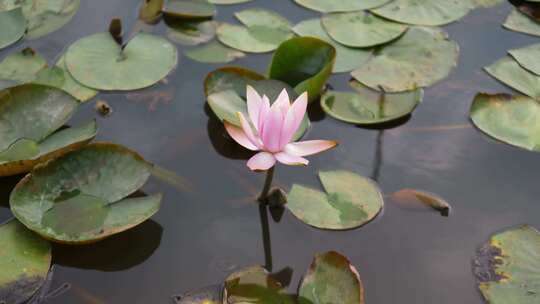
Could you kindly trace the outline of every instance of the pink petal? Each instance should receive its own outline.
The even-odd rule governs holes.
[[[281,152],[274,155],[274,157],[281,163],[288,165],[308,165],[310,162],[306,159],[302,157],[289,154],[284,152]]]
[[[240,112],[236,112],[239,118],[243,132],[250,142],[257,147],[259,151],[261,147],[261,141],[253,132],[253,130],[249,122],[245,119],[244,115]]]
[[[272,154],[267,152],[260,152],[258,153],[248,160],[247,165],[250,169],[254,171],[263,170],[267,170],[274,166],[276,161],[276,160]]]
[[[259,150],[248,138],[245,134],[242,129],[229,123],[226,121],[224,121],[225,128],[227,132],[237,143],[250,150],[255,151]]]
[[[270,110],[270,103],[269,99],[265,94],[262,99],[262,103],[260,108],[258,122],[257,120],[259,136],[260,135],[262,135],[265,120]]]
[[[336,146],[337,142],[333,141],[323,140],[312,140],[310,141],[306,141],[300,142],[290,143],[285,146],[284,151],[289,154],[299,156],[306,156],[316,154],[332,148]]]
[[[297,98],[290,108],[285,118],[281,134],[280,142],[281,150],[292,140],[293,136],[300,126],[305,115],[307,108],[308,98],[307,91]]]
[[[288,111],[290,107],[290,101],[289,96],[285,88],[282,91],[276,100],[272,105],[272,108],[279,108],[284,116],[285,116]]]
[[[264,148],[270,152],[280,152],[280,139],[282,126],[284,117],[280,109],[272,106],[265,120],[262,133],[262,140]]]
[[[263,101],[261,97],[254,88],[248,85],[247,88],[246,93],[247,103],[247,107],[250,119],[253,124],[257,130],[259,129],[258,120],[259,122],[260,111]]]

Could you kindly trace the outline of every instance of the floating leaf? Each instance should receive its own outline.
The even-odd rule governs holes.
[[[0,50],[16,42],[22,38],[25,33],[26,27],[26,20],[23,14],[22,8],[18,7],[8,11],[0,11],[0,28],[2,29],[0,32]]]
[[[168,27],[167,36],[170,40],[183,45],[196,45],[207,42],[211,40],[215,37],[216,33],[217,23],[214,21],[190,21],[180,20],[176,19],[176,20],[167,22]]]
[[[223,304],[223,284],[216,284],[218,285],[213,285],[194,291],[189,292],[182,295],[174,296],[173,295],[173,299],[176,304]]]
[[[153,23],[158,19],[161,14],[164,3],[164,0],[142,0],[142,3],[139,12],[139,19],[140,19],[148,23]]]
[[[225,280],[224,296],[223,303],[231,304],[254,303],[269,303],[292,304],[294,303],[294,299],[286,293],[286,290],[282,287],[280,283],[273,279],[265,269],[259,266],[254,266],[242,270],[232,274]]]
[[[59,88],[69,93],[80,101],[83,102],[91,99],[97,95],[98,91],[87,87],[76,81],[66,69],[65,61],[65,57],[63,54],[55,65],[59,68],[63,70],[64,82]]]
[[[298,4],[307,8],[324,13],[343,12],[347,12],[356,11],[378,7],[385,4],[391,0],[342,0],[338,1],[332,0],[293,0]]]
[[[69,47],[65,55],[65,63],[68,70],[75,80],[91,88],[99,90],[134,90],[150,86],[167,76],[177,64],[178,58],[175,46],[162,37],[144,33],[138,33],[122,50],[109,33],[98,33],[79,40]]]
[[[536,44],[523,48],[510,50],[509,53],[522,67],[535,74],[540,76],[540,61],[538,60],[540,57],[540,44]]]
[[[334,73],[349,72],[359,67],[364,64],[372,53],[372,50],[368,49],[360,49],[347,47],[335,42],[327,33],[322,26],[320,19],[316,18],[303,21],[297,24],[293,29],[295,33],[301,36],[311,36],[322,40],[332,45],[336,50],[336,59],[333,71]]]
[[[163,12],[166,16],[171,17],[185,19],[201,19],[212,18],[216,13],[216,9],[214,5],[210,3],[205,0],[169,0],[165,6]]]
[[[356,228],[365,224],[372,220],[381,210],[384,204],[381,192],[376,184],[371,180],[348,171],[330,171],[326,172],[319,172],[319,177],[326,193],[320,191],[294,184],[288,196],[287,208],[300,220],[309,225],[317,228],[335,230],[342,230]]]
[[[365,125],[382,123],[397,119],[410,114],[423,99],[423,90],[421,89],[400,93],[382,93],[368,88],[353,80],[353,84],[358,93],[329,91],[324,94],[321,99],[321,106],[325,112],[336,119],[355,124]]]
[[[503,25],[507,29],[532,35],[540,36],[540,23],[534,20],[528,16],[522,13],[518,9],[514,9],[507,18]]]
[[[265,76],[253,71],[239,67],[224,67],[213,71],[207,75],[204,84],[204,90],[207,97],[212,94],[215,93],[232,89],[240,96],[245,98],[246,88],[248,84],[253,84],[254,82],[266,79]]]
[[[391,198],[402,206],[413,209],[422,208],[427,207],[435,210],[439,212],[443,216],[448,217],[450,213],[451,207],[449,203],[445,200],[436,194],[420,190],[414,189],[401,189],[391,195]]]
[[[2,244],[2,250],[0,250],[0,284],[0,303],[11,304],[23,303],[31,297],[42,286],[45,281],[50,268],[51,260],[51,247],[49,243],[23,226],[16,220],[10,220],[0,226],[0,244]]]
[[[318,99],[332,71],[336,56],[336,49],[328,43],[316,38],[308,37],[295,37],[281,44],[274,54],[272,60],[269,70],[269,78],[282,81],[293,87],[298,94],[308,92],[310,102]]]
[[[22,0],[21,3],[23,11],[28,23],[26,37],[29,39],[33,39],[38,38],[53,32],[59,29],[69,22],[77,12],[80,6],[80,0],[65,0],[61,1],[45,0]]]
[[[488,303],[492,304],[503,303],[521,304],[538,303],[540,295],[540,233],[534,228],[528,225],[523,225],[492,236],[488,243],[483,246],[477,251],[473,266],[479,289]]]
[[[19,52],[12,53],[5,57],[0,64],[0,79],[14,81],[20,83],[28,82],[34,80],[37,73],[42,69],[47,67],[47,63],[45,59],[30,48],[26,48]]]
[[[299,304],[323,304],[330,303],[353,304],[364,304],[364,294],[363,285],[358,272],[346,257],[335,251],[331,251],[325,253],[316,255],[308,271],[303,278],[299,290]]]
[[[459,47],[456,42],[449,40],[447,34],[442,30],[437,28],[417,27],[412,27],[397,41],[383,47],[363,66],[352,72],[353,77],[365,85],[373,89],[389,92],[400,92],[414,90],[418,88],[432,85],[448,76],[457,63],[459,52]]]
[[[209,43],[189,50],[185,51],[185,55],[191,59],[201,62],[206,63],[227,63],[246,56],[243,52],[228,47],[217,41],[213,41]]]
[[[36,78],[31,82],[34,83],[60,88],[62,87],[65,81],[64,72],[61,68],[57,67],[53,67],[49,68],[45,68],[41,70],[36,74]]]
[[[528,16],[532,18],[538,22],[540,22],[540,3],[536,3],[539,1],[527,0],[528,1],[522,0],[509,0],[509,2],[515,6],[519,11]]]
[[[540,76],[534,74],[523,68],[514,60],[510,57],[506,57],[485,68],[486,72],[498,80],[507,85],[524,94],[534,98],[540,100]]]
[[[416,25],[435,26],[445,25],[451,23],[460,19],[469,13],[473,6],[470,1],[456,0],[425,0],[421,1],[415,0],[395,0],[381,7],[371,10],[375,14],[393,21]]]
[[[150,165],[136,153],[118,145],[103,143],[96,143],[66,154],[35,169],[17,184],[10,197],[10,204],[12,212],[25,226],[46,238],[60,243],[79,244],[95,242],[117,233],[127,230],[145,221],[158,211],[162,195],[125,198],[144,185],[150,174],[149,169]]]
[[[402,35],[408,28],[408,26],[390,21],[384,19],[373,15],[367,12],[361,11],[360,12],[342,13],[328,14],[321,18],[324,28],[333,39],[342,44],[351,47],[358,47],[363,48],[370,47],[386,43],[395,39]]]
[[[501,4],[506,1],[504,0],[472,0],[472,3],[474,7],[488,8],[496,6]]]
[[[253,0],[209,0],[207,1],[214,4],[225,5],[236,4],[249,2]]]

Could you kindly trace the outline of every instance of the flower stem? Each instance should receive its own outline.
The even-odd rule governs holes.
[[[275,166],[266,171],[266,177],[263,190],[262,191],[258,199],[261,203],[267,204],[268,195],[270,191],[273,179]]]

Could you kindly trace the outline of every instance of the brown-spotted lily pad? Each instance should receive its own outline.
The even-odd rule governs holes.
[[[378,213],[382,210],[384,203],[382,195],[378,186],[371,180],[349,171],[328,171],[326,172],[319,172],[319,178],[325,190],[325,192],[295,184],[289,193],[287,207],[298,219],[311,226],[322,229],[337,230],[343,230],[357,228],[369,222],[376,217]]]
[[[149,177],[151,164],[147,163],[141,156],[121,146],[105,143],[96,143],[66,154],[35,169],[17,184],[10,197],[10,204],[12,212],[25,226],[46,238],[56,242],[72,244],[81,244],[95,242],[138,225],[146,220],[159,210],[161,195],[125,198],[143,186]]]
[[[19,83],[23,83],[31,81],[35,79],[37,73],[41,70],[47,67],[47,62],[43,57],[30,48],[26,48],[21,51],[12,53],[5,57],[0,63],[0,79],[13,81]]]
[[[29,230],[16,220],[11,220],[0,225],[0,242],[1,246],[0,255],[0,303],[11,304],[23,303],[31,297],[42,285],[45,281],[49,271],[52,257],[50,243]]]

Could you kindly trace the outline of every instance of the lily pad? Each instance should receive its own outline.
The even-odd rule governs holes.
[[[384,203],[382,195],[377,185],[371,180],[348,171],[329,171],[325,172],[319,172],[319,177],[326,193],[310,188],[295,184],[288,195],[288,200],[287,207],[298,219],[311,226],[322,229],[337,230],[343,230],[357,228],[371,221],[382,210]]]
[[[26,38],[31,39],[38,38],[53,32],[59,29],[69,22],[77,12],[80,6],[80,0],[65,0],[61,1],[47,0],[21,0],[20,3],[27,21],[27,31]]]
[[[395,39],[402,35],[408,28],[408,26],[390,21],[373,15],[368,12],[360,11],[361,12],[341,13],[337,13],[325,15],[321,18],[324,28],[332,39],[344,45],[351,47],[363,48],[370,47],[386,43]]]
[[[0,64],[0,79],[15,81],[13,82],[23,83],[31,81],[35,79],[37,73],[42,69],[47,67],[47,62],[43,57],[30,48],[26,48],[21,51],[12,53],[5,57]]]
[[[423,27],[412,27],[397,41],[383,47],[363,66],[352,72],[352,76],[363,84],[375,90],[383,90],[387,92],[402,92],[432,85],[448,76],[457,63],[459,55],[459,47],[457,43],[448,39],[448,35],[442,29]]]
[[[335,73],[349,72],[359,67],[365,63],[372,53],[372,49],[360,49],[347,47],[334,41],[327,33],[322,26],[319,18],[302,21],[293,28],[294,32],[300,36],[309,36],[314,37],[329,43],[336,49],[336,59],[333,71]]]
[[[339,1],[331,0],[293,0],[298,4],[309,9],[317,11],[324,13],[343,12],[348,12],[369,9],[381,6],[389,2],[391,0],[343,0]]]
[[[494,95],[484,94],[478,94],[474,100],[470,111],[471,119],[478,128],[487,134],[503,142],[529,150],[540,152],[540,106],[539,102],[531,98],[523,96],[513,96],[505,94],[498,94]]]
[[[66,68],[65,61],[65,56],[62,56],[55,65],[63,71],[63,76],[64,80],[62,84],[59,88],[69,93],[80,101],[82,102],[87,101],[91,99],[96,96],[99,92],[95,90],[85,86],[80,83],[73,78]]]
[[[253,266],[231,274],[226,280],[225,283],[223,303],[231,304],[254,303],[270,303],[291,304],[295,303],[294,299],[286,293],[286,291],[279,282],[272,278],[266,270],[260,266]]]
[[[195,48],[193,48],[185,51],[185,55],[191,59],[199,62],[208,63],[226,63],[231,62],[239,58],[245,57],[245,53],[228,47],[224,45],[218,41],[213,41],[209,43]]]
[[[540,101],[540,76],[532,73],[520,66],[515,60],[510,57],[506,57],[485,68],[486,72],[498,80],[507,85],[524,94],[534,98]]]
[[[490,8],[501,4],[505,2],[505,0],[472,0],[472,3],[475,8]]]
[[[226,5],[237,4],[244,3],[252,1],[253,0],[208,0],[208,2],[215,4],[222,5]]]
[[[171,22],[167,22],[168,28],[167,37],[174,42],[184,45],[196,45],[207,42],[211,40],[215,37],[216,33],[217,23],[214,21],[193,21],[175,20]]]
[[[248,84],[252,86],[254,82],[267,79],[264,76],[251,70],[239,67],[224,67],[213,71],[207,75],[204,84],[204,89],[206,97],[214,93],[225,91],[231,89],[244,98],[245,98],[246,88]]]
[[[486,300],[489,304],[506,303],[520,304],[537,303],[540,299],[540,233],[534,228],[528,225],[524,225],[519,227],[510,229],[492,236],[488,243],[481,247],[477,252],[473,265],[479,289]]]
[[[34,83],[41,84],[59,88],[63,87],[62,86],[65,81],[64,72],[61,68],[57,67],[48,67],[41,70],[36,74],[36,78],[31,82]]]
[[[105,143],[96,143],[66,154],[35,169],[17,184],[10,197],[10,204],[12,212],[25,226],[46,238],[56,242],[71,244],[84,244],[98,241],[131,228],[145,221],[158,211],[162,195],[125,198],[144,185],[150,174],[150,165],[136,153],[121,146]]]
[[[122,49],[109,33],[98,33],[79,40],[69,47],[65,55],[65,63],[68,70],[75,80],[88,87],[98,90],[134,90],[144,88],[152,85],[168,75],[177,64],[178,58],[175,46],[163,38],[151,34],[139,33]]]
[[[456,0],[395,0],[381,7],[371,10],[373,13],[390,20],[413,25],[436,26],[445,25],[458,20],[467,15],[473,7],[470,1]]]
[[[324,111],[331,116],[339,120],[354,124],[365,125],[377,124],[395,120],[410,114],[423,99],[423,90],[421,89],[400,93],[382,93],[368,88],[355,81],[354,85],[357,92],[345,92],[329,91],[324,94],[321,99],[321,105]]]
[[[529,1],[521,0],[509,0],[509,2],[515,6],[519,11],[528,16],[532,18],[538,22],[540,22],[540,3],[537,1],[527,0]]]
[[[299,290],[299,304],[323,304],[330,303],[353,304],[364,304],[364,292],[363,285],[358,272],[346,257],[335,251],[328,252],[316,255],[308,271],[303,278]]]
[[[540,64],[539,60],[540,56],[540,44],[536,44],[523,48],[510,50],[509,53],[522,67],[535,74],[540,76]]]
[[[0,252],[0,285],[0,303],[11,304],[23,303],[27,300],[42,286],[45,281],[50,268],[52,258],[50,243],[32,232],[25,227],[16,220],[10,220],[0,226],[0,244],[2,244],[2,249]]]
[[[536,36],[540,36],[540,23],[534,20],[530,17],[522,13],[518,9],[514,9],[507,18],[503,25],[507,29]]]
[[[26,27],[26,20],[23,14],[22,8],[18,7],[8,11],[0,11],[0,27],[2,30],[0,33],[0,49],[7,47],[21,39],[25,33]]]
[[[330,44],[319,39],[311,37],[295,37],[281,44],[274,54],[272,60],[269,70],[269,78],[282,81],[292,86],[299,95],[307,91],[310,102],[318,99],[333,69],[336,58],[336,49]]]
[[[216,9],[214,5],[205,0],[169,0],[163,9],[163,13],[167,16],[176,18],[187,19],[203,19],[212,18],[216,13]]]

